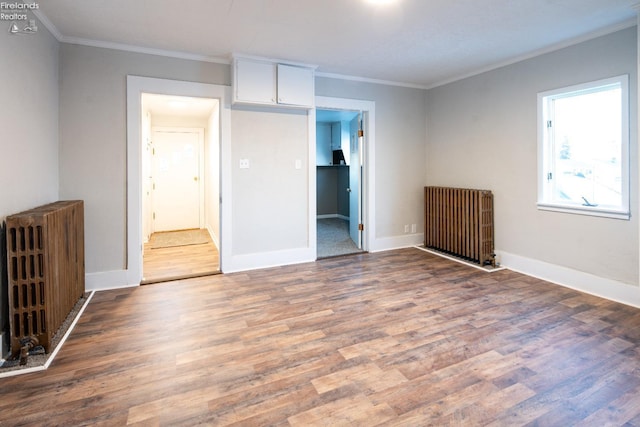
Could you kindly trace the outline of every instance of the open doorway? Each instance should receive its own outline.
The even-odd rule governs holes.
[[[219,186],[220,166],[219,115],[220,109],[219,100],[214,99],[142,93],[142,130],[141,134],[142,172],[141,188],[142,200],[142,232],[143,248],[142,283],[147,284],[212,274],[220,271],[219,241],[220,217],[219,206],[220,190]]]
[[[323,258],[358,253],[363,251],[362,191],[363,175],[362,116],[361,111],[329,109],[316,109],[316,162],[317,258]]]

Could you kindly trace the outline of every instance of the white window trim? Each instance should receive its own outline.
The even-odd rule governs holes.
[[[537,208],[541,210],[568,213],[627,220],[631,218],[630,207],[630,151],[630,132],[629,77],[627,74],[538,93],[537,101],[538,143],[538,197]],[[621,165],[622,187],[622,209],[609,209],[605,207],[592,206],[585,206],[572,203],[566,203],[552,202],[545,199],[545,192],[549,190],[546,178],[548,171],[547,164],[551,161],[545,158],[545,139],[547,131],[546,124],[546,105],[545,98],[557,94],[582,91],[588,92],[591,88],[620,83],[621,87],[622,117],[621,153],[622,159]]]

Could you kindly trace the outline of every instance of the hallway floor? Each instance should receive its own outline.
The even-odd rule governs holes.
[[[148,284],[219,273],[219,253],[210,236],[206,233],[206,243],[201,243],[202,239],[198,238],[193,244],[185,239],[177,239],[181,242],[178,246],[158,247],[154,244],[154,236],[161,233],[154,233],[149,242],[144,244],[143,267],[143,277],[142,284]],[[193,230],[185,230],[178,233],[192,234]]]
[[[336,256],[363,252],[352,240],[349,233],[349,221],[339,218],[325,218],[317,220],[317,257],[318,259]]]

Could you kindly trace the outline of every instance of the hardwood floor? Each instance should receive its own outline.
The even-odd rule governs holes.
[[[153,248],[149,242],[145,244],[143,259],[143,284],[149,284],[175,280],[212,274],[219,272],[219,254],[217,249],[210,237],[206,244],[198,244],[161,248]]]
[[[195,425],[290,426],[333,425],[393,426],[460,425],[640,426],[640,310],[595,297],[506,270],[490,274],[411,248],[393,251],[327,259],[314,263],[184,280],[177,287],[169,283],[97,293],[51,367],[45,372],[0,380],[0,425]]]

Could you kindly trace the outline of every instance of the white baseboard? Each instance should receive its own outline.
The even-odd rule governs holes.
[[[447,255],[447,254],[424,247],[423,242],[422,244],[414,246],[414,247],[422,251],[427,252],[440,257],[448,259],[452,261],[457,262],[476,269],[489,273],[500,271],[506,269],[506,267],[497,265],[493,268],[491,265],[487,266],[482,266],[478,264],[459,258],[452,256]]]
[[[84,303],[69,326],[66,332],[49,356],[43,366],[35,366],[23,369],[4,372],[5,373],[0,374],[0,378],[10,377],[25,374],[46,370],[54,360],[58,353],[73,330],[95,293],[95,291],[89,295]]]
[[[556,284],[593,295],[632,306],[640,308],[640,287],[597,276],[592,274],[545,262],[501,251],[496,251],[502,266],[512,270]]]
[[[418,233],[416,234],[408,234],[382,238],[376,238],[369,246],[369,252],[377,252],[412,247],[422,244],[424,241],[424,233]]]
[[[211,226],[209,225],[208,224],[206,228],[214,244],[218,250],[219,251],[220,250],[219,239],[217,235],[214,232]]]
[[[127,270],[116,270],[118,271],[113,271],[93,273],[87,273],[85,276],[85,291],[98,291],[123,288],[139,286],[139,283],[129,283]]]
[[[316,261],[316,248],[301,248],[299,249],[285,250],[272,252],[230,256],[222,266],[223,273],[228,273],[244,271],[288,265],[310,262]]]
[[[338,218],[349,221],[350,219],[350,217],[344,215],[336,214],[320,214],[322,215],[317,215],[316,219],[325,219]]]

